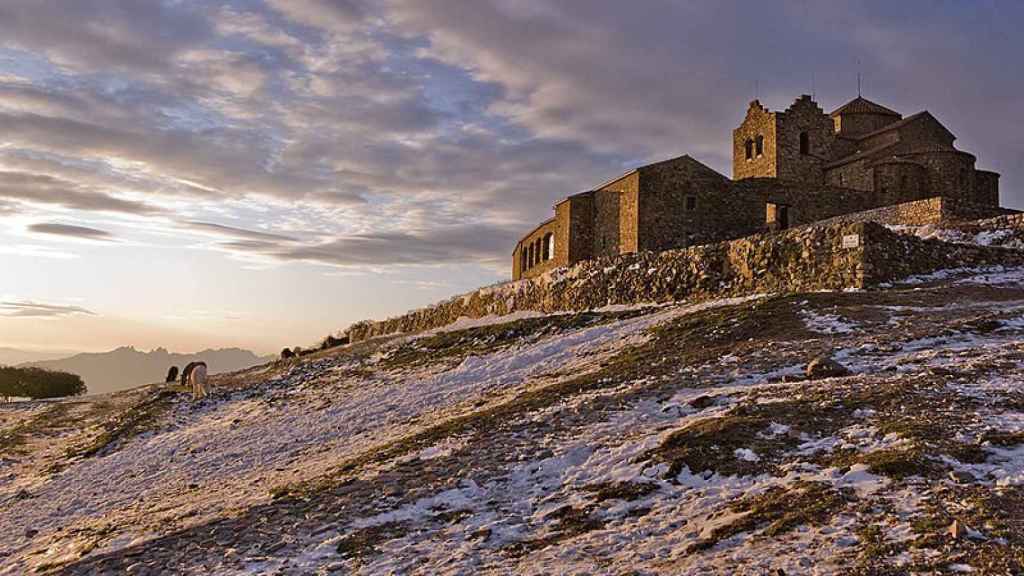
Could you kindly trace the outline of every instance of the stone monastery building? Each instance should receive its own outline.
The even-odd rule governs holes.
[[[528,278],[584,260],[640,251],[660,251],[728,240],[892,205],[938,197],[982,208],[998,208],[998,173],[975,169],[975,157],[954,147],[955,136],[926,110],[907,117],[859,96],[827,115],[811,97],[804,94],[785,111],[771,112],[756,100],[750,103],[743,123],[733,131],[733,180],[686,155],[637,168],[593,189],[566,198],[554,206],[555,217],[543,222],[518,242],[513,253],[513,279]]]

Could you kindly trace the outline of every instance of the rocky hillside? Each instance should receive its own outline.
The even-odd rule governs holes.
[[[878,290],[806,293],[544,315],[526,314],[412,336],[376,339],[303,358],[216,377],[214,398],[196,404],[176,388],[149,387],[83,401],[0,405],[0,574],[512,574],[1012,574],[1024,569],[1024,269],[991,268],[942,272]]]

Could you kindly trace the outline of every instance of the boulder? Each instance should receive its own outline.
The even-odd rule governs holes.
[[[805,374],[810,380],[845,376],[850,374],[850,370],[829,356],[825,355],[814,358],[807,365],[805,369]]]

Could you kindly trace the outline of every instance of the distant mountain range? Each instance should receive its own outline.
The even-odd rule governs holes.
[[[6,365],[12,366],[30,362],[59,359],[69,357],[77,353],[77,351],[44,351],[24,350],[6,347],[0,347],[0,366]]]
[[[33,366],[77,374],[82,377],[88,388],[90,394],[104,393],[127,389],[146,384],[163,381],[170,366],[178,366],[181,370],[188,362],[201,360],[206,362],[211,374],[244,369],[273,360],[273,356],[261,357],[250,351],[236,348],[211,349],[189,354],[172,353],[163,348],[158,348],[148,352],[139,351],[132,347],[122,347],[103,353],[81,353],[65,358],[23,362],[20,366]]]

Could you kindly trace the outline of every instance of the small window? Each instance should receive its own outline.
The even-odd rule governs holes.
[[[800,155],[810,155],[810,148],[809,135],[806,131],[800,133],[799,137],[800,141]]]
[[[687,196],[685,199],[685,209],[688,211],[694,211],[696,208],[696,196]]]
[[[763,154],[764,142],[764,138],[762,135],[758,135],[755,140],[756,156],[761,157]]]
[[[840,186],[840,187],[844,186],[844,178],[842,173],[838,174],[838,186]]]
[[[527,251],[524,247],[520,247],[520,271],[524,271],[528,269]]]
[[[753,159],[753,153],[754,143],[752,139],[747,139],[745,143],[745,156],[747,160]]]
[[[551,236],[551,234],[546,234],[542,242],[542,260],[547,261],[551,259],[550,244],[549,239]]]

